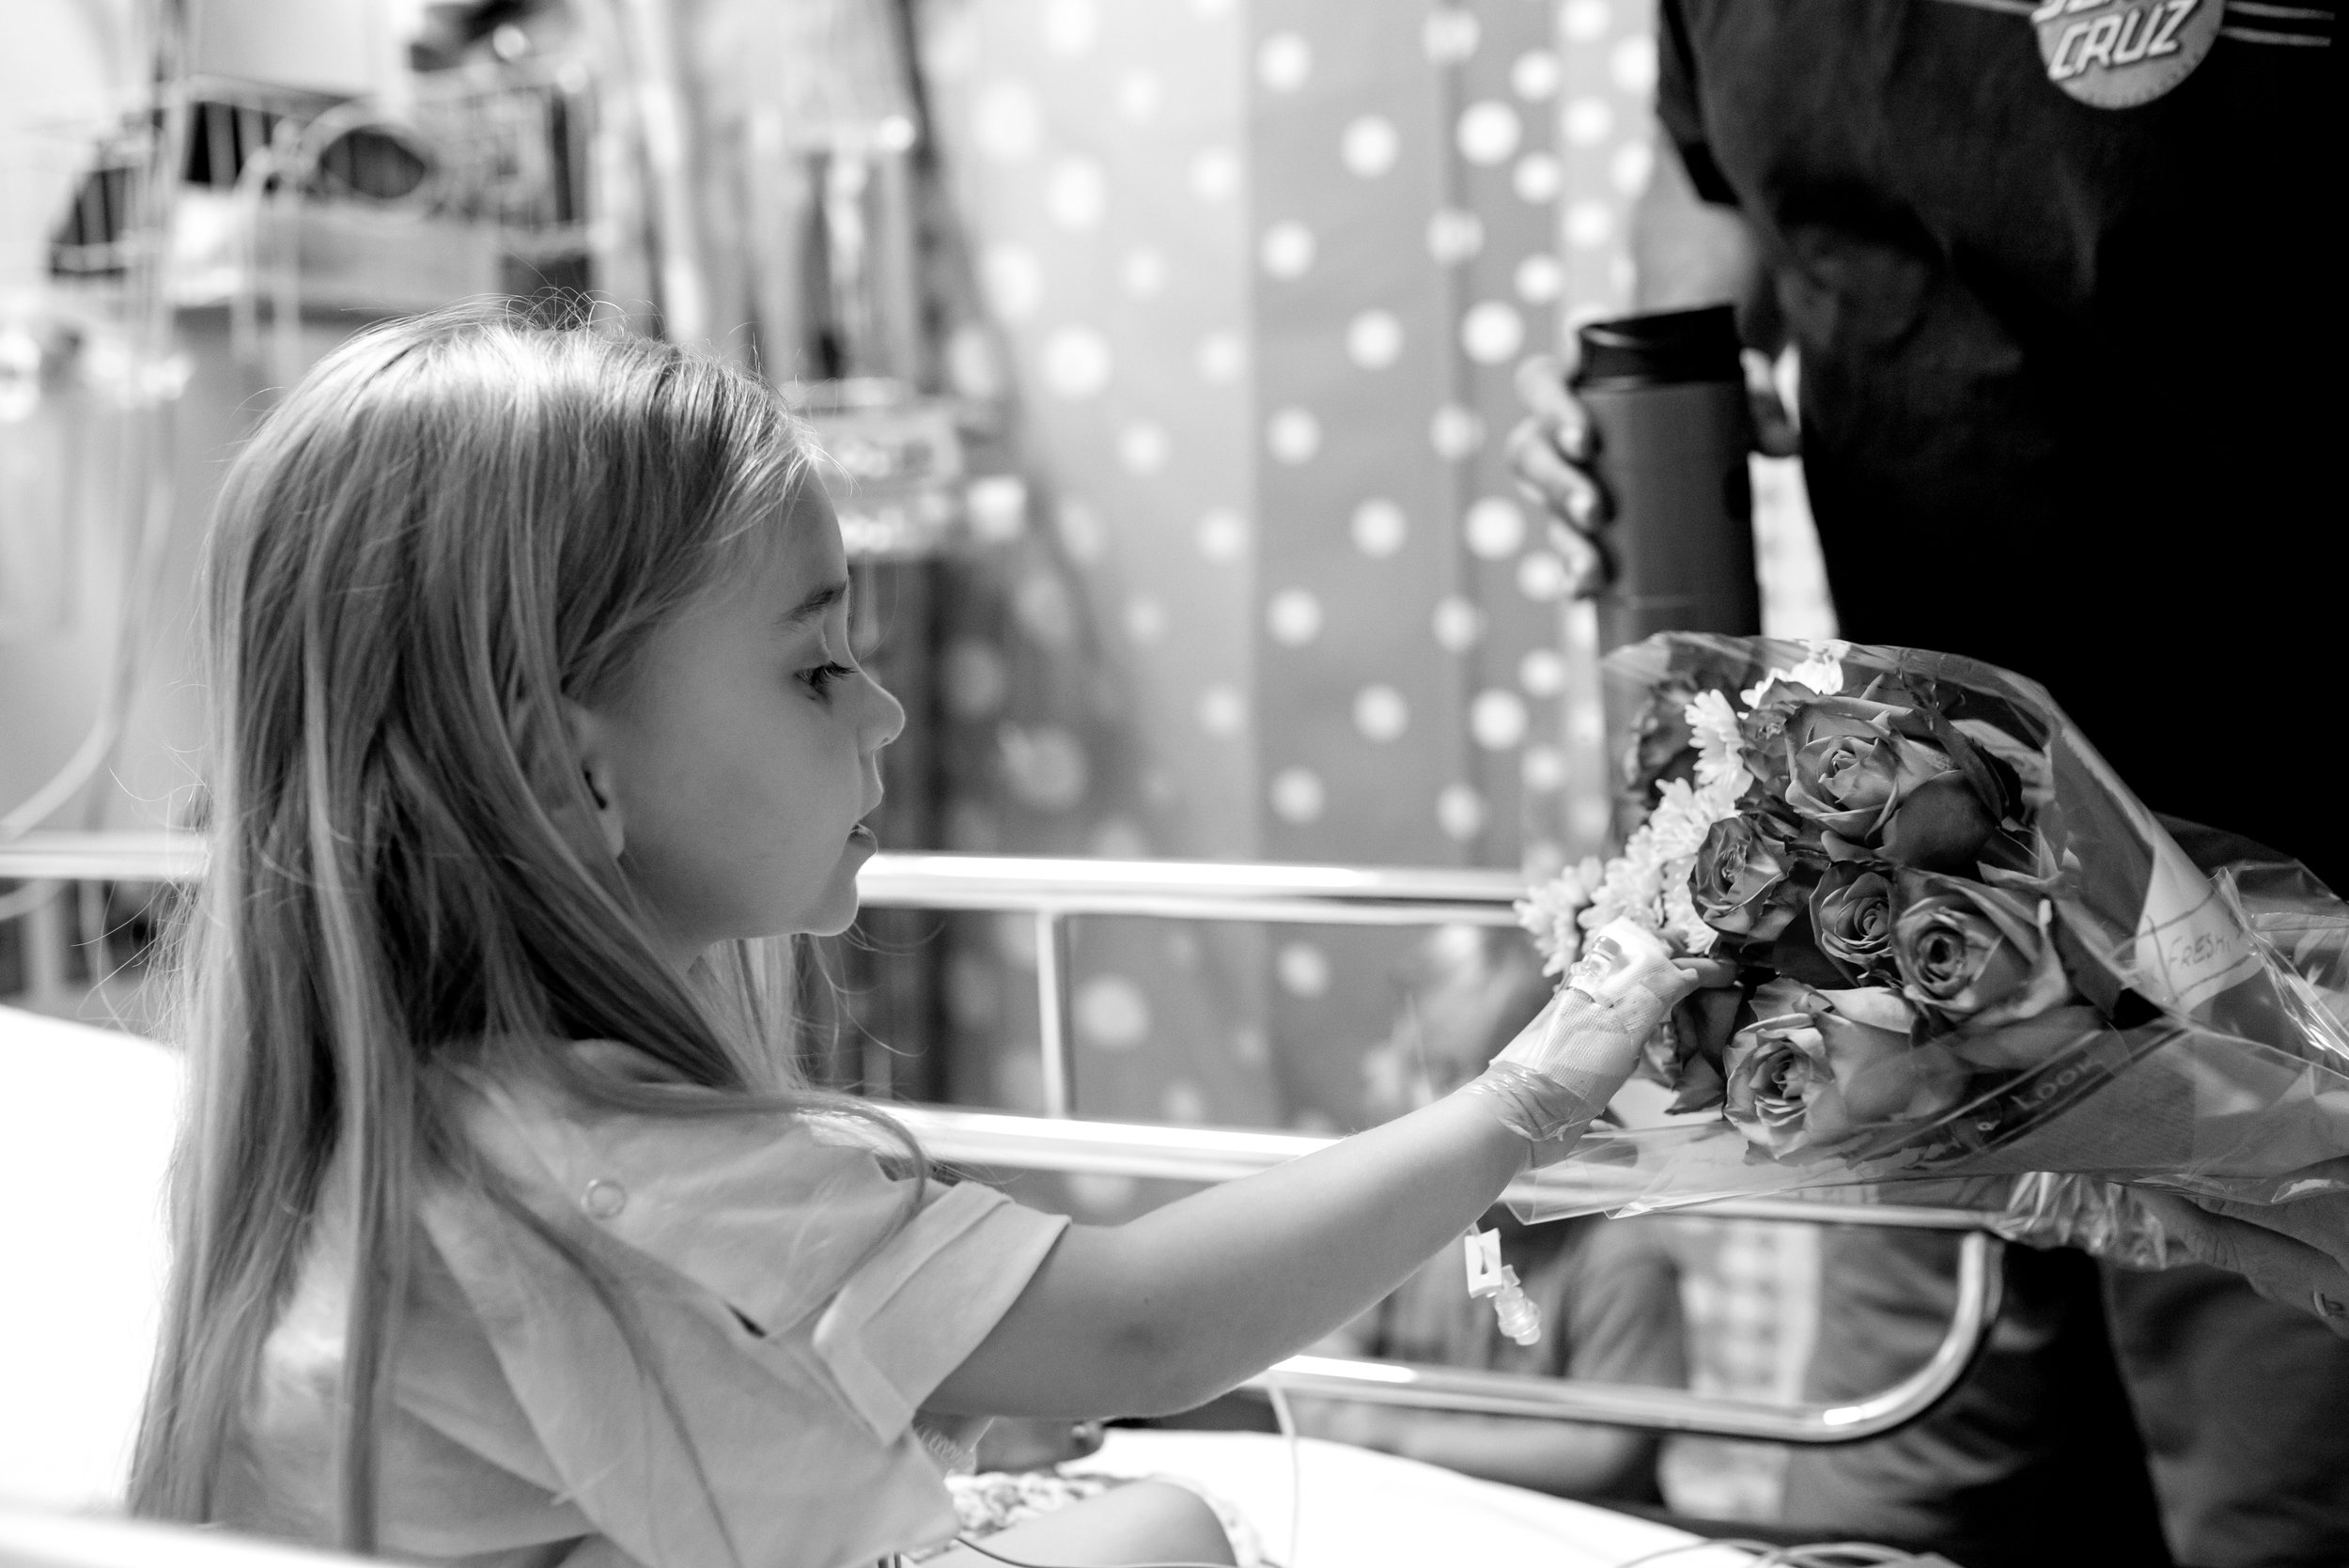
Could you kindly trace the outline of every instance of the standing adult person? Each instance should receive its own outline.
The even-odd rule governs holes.
[[[2349,886],[2349,836],[2299,737],[2323,725],[2345,551],[2323,485],[2337,429],[2342,306],[2325,260],[2336,248],[2308,171],[2331,132],[2333,6],[2232,0],[1659,0],[1658,156],[1635,240],[1642,309],[1735,302],[1750,345],[1799,357],[1799,452],[1844,635],[1966,653],[2038,677],[2154,809],[2226,827],[2300,858],[2335,887]],[[1881,1441],[1796,1456],[1788,1518],[1937,1542],[1967,1565],[2163,1560],[2209,1568],[2349,1561],[2349,1349],[2319,1322],[2207,1267],[2101,1281],[2080,1256],[2010,1251],[2009,1311],[1979,1374],[1928,1420]],[[1876,1388],[1921,1355],[1953,1292],[1950,1256],[1933,1239],[1847,1234],[1830,1243],[1818,1391]],[[1527,378],[1540,412],[1517,443],[1519,474],[1604,554],[1609,500],[1588,472],[1592,429],[1555,375]],[[2110,1367],[2117,1355],[2158,1498],[2160,1533]],[[1762,440],[1792,446],[1794,420],[1760,393]]]

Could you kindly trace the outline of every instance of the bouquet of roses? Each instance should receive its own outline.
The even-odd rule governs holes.
[[[1634,719],[1623,781],[1631,830],[1618,857],[1566,871],[1518,908],[1555,970],[1574,964],[1587,934],[1625,917],[1661,936],[1678,955],[1713,958],[1721,983],[1684,1001],[1647,1048],[1647,1070],[1674,1093],[1667,1126],[1590,1133],[1529,1218],[1843,1184],[2060,1173],[2029,1186],[2036,1213],[2098,1209],[2092,1177],[2268,1203],[2349,1184],[2349,911],[2298,864],[2209,831],[2166,826],[2137,800],[2036,683],[1968,660],[1914,650],[1667,633],[1610,656],[1610,687]]]

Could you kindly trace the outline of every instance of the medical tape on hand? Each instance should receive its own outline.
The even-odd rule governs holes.
[[[1669,949],[1651,933],[1626,921],[1616,921],[1595,932],[1549,1010],[1547,1024],[1522,1032],[1469,1088],[1501,1100],[1504,1126],[1537,1143],[1579,1134],[1614,1094],[1638,1061],[1641,1048],[1688,986],[1688,980],[1672,963]]]
[[[1503,1126],[1532,1142],[1547,1142],[1580,1133],[1604,1108],[1621,1080],[1579,1069],[1545,1074],[1508,1062],[1497,1062],[1467,1088],[1500,1100],[1499,1118]]]

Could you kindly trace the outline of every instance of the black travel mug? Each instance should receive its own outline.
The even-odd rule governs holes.
[[[1597,437],[1592,467],[1613,501],[1613,517],[1601,535],[1615,568],[1609,589],[1596,599],[1602,650],[1641,640],[1657,631],[1680,629],[1747,636],[1761,631],[1748,462],[1754,436],[1732,306],[1726,305],[1590,322],[1579,329],[1580,364],[1570,385],[1589,413]]]

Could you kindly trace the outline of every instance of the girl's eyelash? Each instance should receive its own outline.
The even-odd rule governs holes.
[[[854,673],[853,667],[837,662],[827,662],[814,667],[803,673],[803,677],[818,696],[828,695],[832,683]]]

